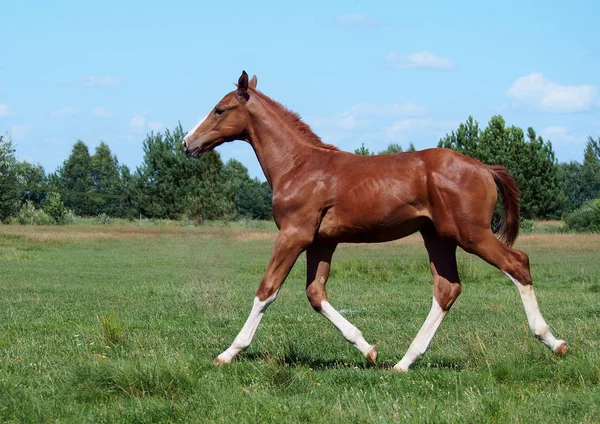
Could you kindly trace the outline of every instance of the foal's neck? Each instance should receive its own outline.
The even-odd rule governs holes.
[[[277,187],[278,183],[290,176],[292,169],[305,162],[319,150],[313,140],[309,139],[310,135],[306,133],[306,129],[302,129],[281,111],[283,107],[272,101],[265,101],[260,95],[252,106],[251,114],[252,118],[252,123],[249,130],[249,141],[253,148],[267,180],[273,189]],[[311,133],[317,140],[317,136]]]

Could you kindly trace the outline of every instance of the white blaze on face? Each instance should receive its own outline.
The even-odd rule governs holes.
[[[195,133],[195,132],[202,124],[208,117],[211,114],[209,113],[201,120],[199,122],[193,129],[188,132],[184,138],[183,143],[185,147],[185,145],[189,137]]]

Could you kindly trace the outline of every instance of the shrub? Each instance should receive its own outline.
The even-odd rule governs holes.
[[[600,199],[594,199],[583,204],[580,208],[569,214],[565,218],[568,229],[580,232],[587,232],[600,231]]]
[[[534,230],[534,224],[533,220],[527,219],[521,219],[519,223],[519,229],[520,233],[532,233]]]
[[[67,211],[62,201],[60,194],[53,192],[49,192],[46,197],[42,203],[42,208],[45,213],[51,217],[55,224],[60,224],[63,222],[63,217]]]
[[[77,220],[77,216],[71,210],[66,208],[59,193],[50,192],[43,201],[42,206],[43,211],[51,218],[53,224],[60,225],[72,224]]]
[[[106,213],[102,213],[96,217],[95,220],[96,223],[106,225],[112,223],[112,218],[108,215]]]
[[[62,218],[63,218],[63,220],[62,224],[68,225],[69,224],[74,224],[81,223],[82,219],[81,217],[76,215],[71,209],[66,209],[66,211]]]
[[[600,199],[597,199],[591,215],[590,226],[590,230],[596,232],[600,231]]]
[[[16,218],[17,222],[22,225],[48,225],[52,224],[52,218],[42,210],[36,209],[32,201],[27,201],[22,207]]]

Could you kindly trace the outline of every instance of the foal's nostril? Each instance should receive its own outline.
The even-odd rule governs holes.
[[[187,143],[185,139],[184,139],[182,143],[182,144],[185,150],[186,148],[187,150]]]

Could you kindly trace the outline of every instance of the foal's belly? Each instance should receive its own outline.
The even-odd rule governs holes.
[[[412,206],[406,205],[384,214],[378,214],[374,211],[361,213],[358,211],[329,209],[323,218],[318,233],[318,239],[323,241],[355,243],[370,243],[392,241],[412,234],[420,229],[429,218],[426,211]]]

